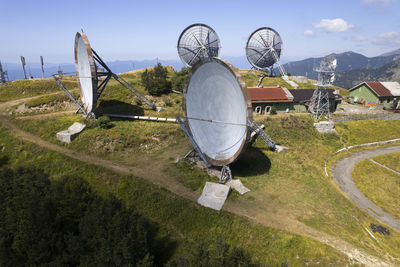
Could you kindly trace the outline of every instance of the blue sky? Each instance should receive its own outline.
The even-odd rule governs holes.
[[[342,52],[351,50],[369,56],[375,56],[385,52],[400,48],[400,0],[347,0],[261,1],[257,0],[223,1],[218,0],[190,1],[162,1],[156,0],[128,1],[76,0],[62,1],[54,0],[50,1],[40,0],[29,1],[11,0],[0,0],[0,61],[19,62],[19,56],[24,55],[28,61],[37,62],[42,54],[47,62],[62,63],[73,62],[73,44],[75,33],[83,28],[93,47],[106,61],[119,60],[168,59],[178,59],[176,48],[177,39],[184,28],[193,23],[205,23],[215,29],[221,40],[221,56],[245,56],[244,47],[249,34],[256,29],[263,26],[271,27],[279,32],[284,42],[283,60],[296,60],[314,56],[322,56],[332,52]]]

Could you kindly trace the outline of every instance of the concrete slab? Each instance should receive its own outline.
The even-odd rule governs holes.
[[[334,128],[334,122],[328,121],[322,121],[318,123],[314,123],[314,127],[320,132],[323,133],[336,132]]]
[[[72,125],[68,128],[69,129],[57,133],[56,136],[59,141],[69,143],[81,133],[86,127],[86,125],[78,122],[76,122]]]
[[[202,194],[197,201],[200,205],[216,210],[221,210],[222,207],[230,191],[231,187],[227,185],[219,184],[218,183],[206,182],[206,184],[203,190]]]
[[[251,191],[250,190],[244,186],[240,180],[238,179],[233,179],[226,182],[226,186],[227,185],[239,192],[242,196],[243,195],[247,193]]]

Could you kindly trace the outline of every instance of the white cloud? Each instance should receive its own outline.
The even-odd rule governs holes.
[[[336,18],[336,19],[329,20],[331,19],[322,19],[319,23],[314,25],[315,28],[319,28],[322,29],[327,32],[330,33],[346,32],[347,31],[354,27],[354,25],[350,24],[341,18]]]
[[[312,37],[315,36],[314,32],[312,30],[308,29],[304,31],[303,34],[308,37]]]
[[[362,35],[356,35],[352,37],[352,40],[358,42],[363,42],[368,40],[368,38]]]
[[[378,38],[383,39],[394,39],[398,37],[399,37],[400,34],[396,32],[388,32],[384,33],[380,34],[379,33]]]
[[[400,45],[400,33],[396,32],[392,31],[394,32],[387,32],[377,35],[376,39],[372,41],[373,44],[378,45],[384,47],[399,47]]]
[[[380,5],[385,7],[392,3],[396,1],[397,0],[361,0],[361,3],[365,5],[373,5],[375,4]]]

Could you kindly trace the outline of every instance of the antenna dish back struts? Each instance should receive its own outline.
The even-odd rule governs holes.
[[[96,52],[96,51],[91,48],[88,38],[83,32],[78,32],[75,37],[75,54],[76,76],[77,77],[80,91],[80,95],[83,103],[83,107],[78,104],[78,103],[61,83],[57,75],[52,75],[62,89],[65,91],[70,98],[85,115],[95,114],[96,110],[97,101],[100,97],[110,79],[113,78],[137,97],[141,99],[141,101],[155,110],[159,111],[162,109],[157,107],[141,93],[117,74],[113,73],[110,69]]]
[[[324,89],[331,86],[335,78],[335,70],[337,66],[337,60],[332,54],[322,59],[320,63],[320,67],[315,69],[316,72],[318,72],[318,89],[315,90],[312,97],[310,101],[309,111],[314,115],[316,119],[323,115],[329,116],[330,112],[330,107],[328,91]]]
[[[269,75],[273,75],[273,65],[277,64],[279,70],[284,80],[288,79],[285,71],[283,67],[280,63],[280,58],[282,51],[282,40],[278,32],[271,28],[267,27],[261,27],[250,34],[246,44],[246,56],[249,62],[254,68],[263,72]],[[257,87],[261,86],[262,79],[266,76],[261,74]]]
[[[220,41],[218,36],[214,30],[210,26],[203,24],[197,23],[199,24],[193,24],[184,29],[179,37],[177,45],[178,53],[183,63],[187,66],[192,66],[197,63],[200,59],[207,58],[218,57],[220,49]]]

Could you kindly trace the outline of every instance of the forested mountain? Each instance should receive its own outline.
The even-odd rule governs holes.
[[[351,88],[356,85],[364,81],[400,81],[400,56],[398,58],[378,68],[372,68],[368,67],[355,70],[351,70],[349,71],[336,73],[335,85],[345,88]]]
[[[378,68],[383,66],[392,61],[396,58],[400,57],[398,54],[394,54],[386,56],[379,56],[370,58],[360,54],[350,51],[338,54],[333,54],[337,60],[338,64],[336,70],[337,73],[342,72],[356,70],[363,68]],[[312,79],[317,79],[317,73],[314,69],[318,67],[323,57],[318,58],[310,58],[299,61],[291,62],[283,65],[286,71],[292,75],[297,75],[306,76]]]

